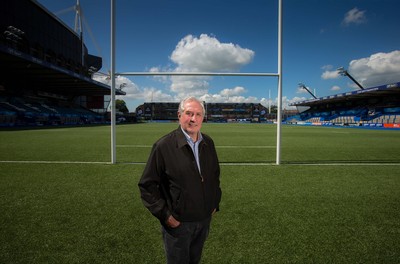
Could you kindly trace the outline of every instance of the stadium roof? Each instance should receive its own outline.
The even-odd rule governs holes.
[[[395,83],[383,85],[364,89],[365,90],[360,90],[338,94],[319,98],[296,102],[291,104],[291,106],[310,106],[328,103],[333,103],[346,101],[353,100],[363,100],[368,98],[389,97],[400,98],[400,82]]]
[[[43,91],[65,95],[71,95],[75,96],[84,95],[111,95],[111,88],[107,85],[96,81],[86,76],[74,72],[59,66],[44,61],[9,47],[0,44],[0,70],[1,74],[0,81],[3,84],[13,85],[21,87],[29,85],[31,87]],[[125,95],[125,93],[116,89],[116,95]]]

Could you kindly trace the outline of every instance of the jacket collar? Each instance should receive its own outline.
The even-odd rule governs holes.
[[[177,146],[180,148],[184,146],[184,145],[188,145],[188,143],[186,137],[182,131],[181,127],[180,126],[176,129],[177,141]],[[204,138],[204,134],[201,134],[201,135],[203,139],[200,143],[201,144],[206,144]]]

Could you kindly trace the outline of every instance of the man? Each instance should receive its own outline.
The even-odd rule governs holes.
[[[204,103],[193,97],[188,97],[181,102],[178,109],[179,127],[160,139],[154,144],[142,176],[138,184],[141,194],[141,198],[144,204],[153,215],[158,218],[162,226],[162,235],[167,259],[167,263],[200,263],[203,246],[208,235],[212,214],[219,210],[219,203],[221,199],[220,177],[220,170],[219,163],[213,140],[208,136],[200,132],[205,112]]]

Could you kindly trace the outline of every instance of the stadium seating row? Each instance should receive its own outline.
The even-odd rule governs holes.
[[[340,125],[352,125],[375,124],[400,124],[400,107],[378,107],[374,108],[360,107],[354,107],[356,108],[343,109],[337,109],[330,111],[325,111],[309,110],[292,117],[288,118],[287,123],[296,123],[300,122],[313,123],[327,124]]]
[[[338,124],[351,124],[368,123],[372,123],[393,124],[400,124],[400,114],[398,115],[394,114],[392,115],[382,115],[369,120],[360,120],[359,116],[358,118],[354,116],[343,116],[337,117],[331,120],[323,120],[323,118],[319,117],[315,117],[304,120],[303,121],[307,122],[318,123],[322,123],[326,122]]]
[[[12,97],[8,98],[2,97],[0,100],[0,126],[21,126],[44,125],[68,125],[91,124],[105,123],[106,121],[104,116],[87,109],[80,106],[65,102],[64,105],[60,105],[60,102],[53,102],[42,99],[41,102],[30,100],[27,98]]]

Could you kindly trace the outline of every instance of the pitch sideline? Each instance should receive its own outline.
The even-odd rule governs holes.
[[[381,163],[377,162],[371,163],[356,162],[342,163],[334,163],[336,162],[328,163],[291,163],[289,162],[278,165],[274,163],[246,163],[240,162],[236,163],[228,162],[220,162],[220,166],[400,166],[400,163]],[[33,160],[29,161],[25,160],[26,161],[8,160],[9,161],[0,160],[0,165],[1,163],[28,164],[96,164],[115,165],[110,162],[92,161],[37,161]],[[145,165],[147,162],[117,162],[117,164]]]

